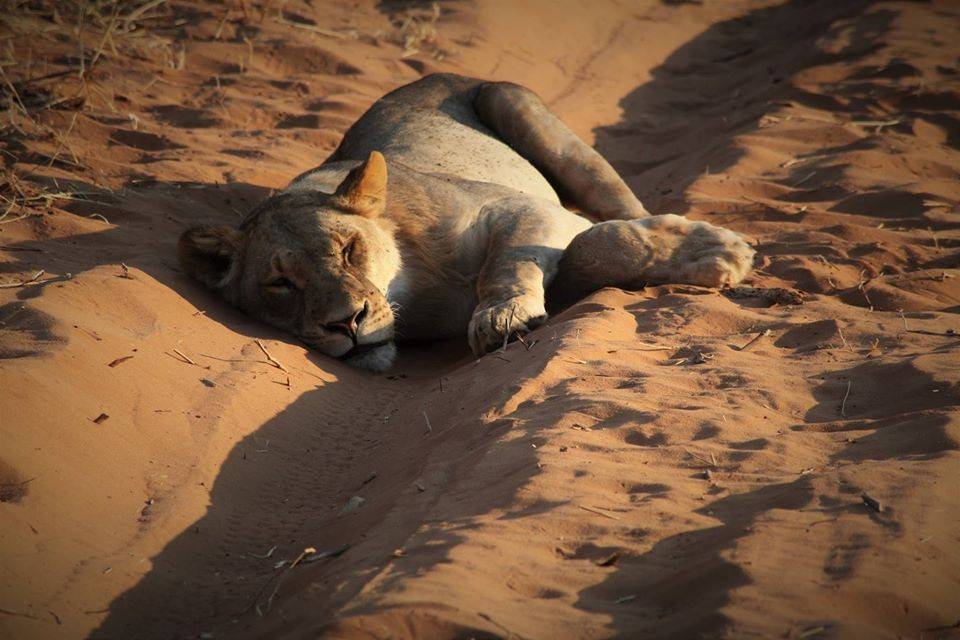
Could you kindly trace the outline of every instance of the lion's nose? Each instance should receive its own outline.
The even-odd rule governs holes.
[[[324,325],[325,329],[332,332],[340,332],[349,337],[356,343],[359,327],[368,312],[368,303],[364,302],[363,306],[344,319],[335,322],[331,322]]]

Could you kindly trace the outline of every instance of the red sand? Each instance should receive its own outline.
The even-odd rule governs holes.
[[[103,43],[82,108],[69,101],[41,111],[44,101],[77,95],[77,74],[29,83],[24,80],[77,67],[76,13],[11,11],[1,19],[15,64],[2,63],[33,120],[16,113],[3,133],[6,202],[46,190],[89,195],[12,207],[0,222],[0,283],[73,274],[72,279],[0,290],[0,631],[4,638],[401,637],[726,637],[833,638],[956,637],[960,608],[959,323],[960,202],[960,8],[954,2],[508,2],[446,2],[435,25],[428,10],[321,2],[252,3],[168,2],[145,12],[134,30],[103,38],[112,10],[85,19],[87,65]],[[760,250],[752,285],[805,291],[805,304],[771,306],[689,286],[600,291],[531,334],[536,344],[473,360],[462,341],[409,349],[391,376],[367,374],[318,355],[231,309],[178,272],[174,248],[179,231],[196,220],[234,222],[257,199],[323,159],[352,121],[383,92],[437,69],[526,83],[615,164],[651,211],[681,213],[742,231]],[[334,554],[292,567],[306,547]],[[258,339],[286,371],[269,364]],[[366,502],[344,511],[353,495]]]

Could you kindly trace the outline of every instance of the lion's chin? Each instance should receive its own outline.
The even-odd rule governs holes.
[[[347,364],[375,372],[382,372],[386,371],[392,367],[397,357],[397,350],[394,342],[388,342],[371,349],[362,352],[355,355],[350,355],[343,359]]]

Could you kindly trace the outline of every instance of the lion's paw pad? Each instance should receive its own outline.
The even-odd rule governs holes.
[[[651,231],[660,226],[682,237],[676,248],[674,260],[679,266],[679,271],[675,281],[709,287],[723,287],[736,285],[745,278],[752,268],[755,252],[740,235],[735,232],[700,221],[692,221],[679,216],[670,215],[647,219],[652,222]]]
[[[491,306],[479,308],[474,314],[468,327],[468,337],[471,349],[477,356],[498,348],[515,333],[525,333],[542,323],[547,315],[542,302],[538,303],[522,300],[513,300]]]

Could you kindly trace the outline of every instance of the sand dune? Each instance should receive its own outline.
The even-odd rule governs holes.
[[[960,604],[960,385],[960,181],[960,8],[953,2],[804,1],[481,3],[342,3],[299,0],[283,3],[167,2],[136,12],[25,5],[1,18],[8,48],[6,103],[0,221],[0,284],[0,312],[0,635],[11,638],[403,637],[956,638]],[[180,230],[196,221],[235,222],[259,199],[325,158],[354,119],[383,92],[436,70],[525,83],[618,168],[649,209],[726,225],[746,235],[759,251],[751,286],[801,292],[783,303],[688,286],[598,291],[501,353],[474,360],[463,340],[408,348],[396,370],[381,376],[347,368],[234,311],[180,273],[173,250]],[[77,75],[82,40],[86,83]]]

